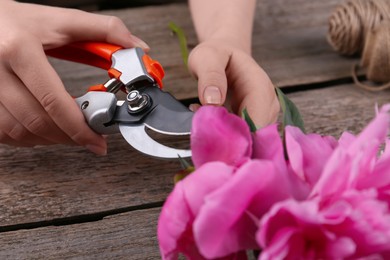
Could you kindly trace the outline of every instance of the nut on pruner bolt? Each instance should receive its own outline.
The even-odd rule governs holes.
[[[133,90],[129,92],[127,96],[128,109],[130,113],[136,113],[140,112],[146,108],[149,107],[151,101],[150,100],[149,96],[145,94],[140,94],[139,91],[135,90]]]

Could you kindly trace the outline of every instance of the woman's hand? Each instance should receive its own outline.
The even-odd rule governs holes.
[[[257,126],[264,126],[276,121],[280,107],[275,91],[274,87],[268,76],[249,54],[234,46],[229,46],[225,41],[211,40],[206,40],[198,45],[191,53],[189,57],[189,67],[198,81],[198,90],[199,98],[202,104],[223,105],[227,98],[227,93],[229,93],[232,111],[239,114],[246,108],[250,116]]]
[[[11,145],[22,146],[33,146],[43,144],[74,144],[83,146],[97,154],[106,154],[106,142],[104,138],[91,130],[85,122],[84,117],[73,99],[66,91],[59,77],[48,61],[44,51],[77,41],[103,41],[129,47],[141,47],[148,50],[147,45],[141,40],[130,33],[122,21],[115,17],[99,15],[76,10],[20,3],[8,0],[0,0],[0,76],[2,83],[0,90],[0,142]]]

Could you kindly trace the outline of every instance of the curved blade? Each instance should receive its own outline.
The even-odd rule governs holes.
[[[191,156],[191,150],[178,149],[172,148],[161,144],[152,139],[145,131],[145,125],[141,124],[136,126],[131,126],[123,124],[119,124],[119,128],[122,135],[129,144],[136,149],[141,152],[148,155],[159,158],[164,158],[171,159],[175,158],[184,157],[183,158]]]
[[[162,91],[157,87],[150,87],[150,86],[140,90],[145,94],[149,95],[153,102],[157,106],[146,116],[144,123],[150,128],[157,132],[162,133],[168,135],[183,135],[190,134],[192,124],[192,120],[194,113],[176,99],[170,93]]]

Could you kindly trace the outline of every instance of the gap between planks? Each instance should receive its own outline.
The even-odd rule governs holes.
[[[0,226],[0,233],[22,230],[23,229],[33,229],[51,226],[64,226],[69,225],[80,224],[90,222],[94,222],[102,220],[106,217],[129,212],[148,209],[159,208],[163,206],[164,201],[156,202],[115,209],[111,210],[79,215],[75,216],[59,218],[54,219],[50,220],[40,221],[27,223],[23,223],[12,225]]]
[[[287,85],[280,89],[286,94],[307,91],[318,89],[322,89],[330,87],[335,87],[343,85],[354,84],[353,79],[350,77],[341,77],[343,78],[339,78],[321,82],[305,84],[294,85],[288,86]],[[199,98],[195,97],[194,98],[190,98],[182,99],[180,101],[183,105],[188,106],[195,103],[200,103]],[[366,78],[365,74],[357,77],[360,81],[364,81]]]

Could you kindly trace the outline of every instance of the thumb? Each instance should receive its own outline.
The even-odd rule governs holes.
[[[198,81],[198,94],[201,104],[206,105],[221,105],[225,102],[227,90],[227,79],[225,70],[229,60],[229,55],[225,55],[211,47],[199,45],[191,53],[188,60],[189,68]]]

